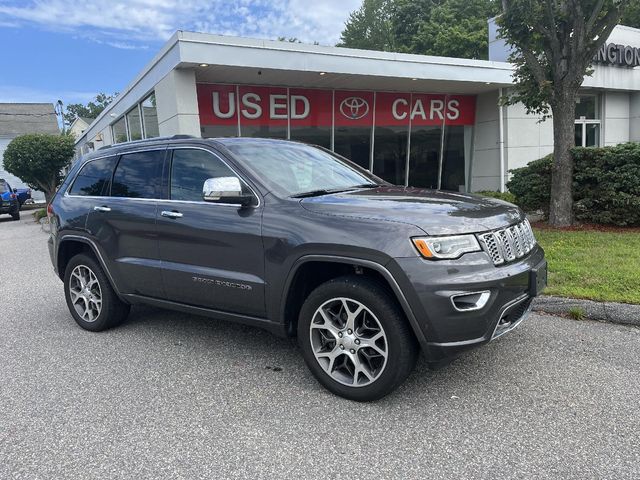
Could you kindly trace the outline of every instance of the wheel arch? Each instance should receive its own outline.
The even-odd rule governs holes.
[[[59,277],[63,280],[67,263],[76,255],[82,253],[87,253],[94,257],[105,273],[112,287],[118,296],[123,299],[114,280],[105,262],[103,257],[94,242],[85,237],[77,235],[65,235],[60,239],[57,250],[56,261],[57,272]]]
[[[375,277],[381,281],[382,286],[386,288],[402,309],[413,332],[422,347],[426,344],[426,339],[420,327],[407,299],[393,276],[385,266],[375,261],[357,258],[326,255],[306,255],[296,261],[290,271],[284,286],[284,294],[281,306],[281,317],[284,322],[287,333],[291,336],[295,335],[299,311],[308,293],[322,283],[331,279],[346,274],[362,274]],[[310,271],[315,274],[311,281],[304,281]],[[326,273],[322,273],[324,267]]]

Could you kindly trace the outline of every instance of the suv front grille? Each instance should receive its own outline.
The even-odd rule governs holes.
[[[536,240],[529,222],[526,218],[523,222],[503,229],[478,235],[479,238],[485,250],[489,255],[495,265],[498,265],[515,260],[524,256],[530,252],[536,244]]]

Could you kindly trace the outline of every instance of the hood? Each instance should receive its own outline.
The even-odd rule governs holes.
[[[473,195],[397,186],[385,187],[367,189],[307,198],[301,200],[301,205],[306,209],[313,212],[350,218],[365,218],[374,220],[400,222],[415,225],[430,235],[443,235],[473,233],[496,229],[515,223],[525,217],[518,207],[504,201]]]

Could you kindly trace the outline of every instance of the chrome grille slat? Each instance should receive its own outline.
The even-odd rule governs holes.
[[[496,231],[479,234],[478,236],[485,251],[491,258],[494,264],[498,265],[521,258],[528,254],[536,245],[536,241],[530,223],[526,219],[522,222]]]

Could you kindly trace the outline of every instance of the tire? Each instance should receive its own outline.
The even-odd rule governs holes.
[[[119,299],[100,265],[93,257],[85,254],[78,254],[69,261],[65,270],[64,281],[65,298],[70,312],[77,324],[84,329],[97,332],[119,325],[127,318],[131,307]],[[90,289],[86,290],[81,287],[88,284]]]
[[[306,299],[301,309],[298,322],[298,340],[306,364],[318,381],[332,393],[351,400],[360,401],[371,401],[379,399],[396,389],[408,376],[414,368],[419,349],[415,338],[402,311],[395,301],[379,283],[369,278],[354,275],[336,278],[317,287]]]
[[[11,213],[12,220],[17,221],[21,220],[20,219],[20,209],[18,208],[16,208],[15,212]]]

